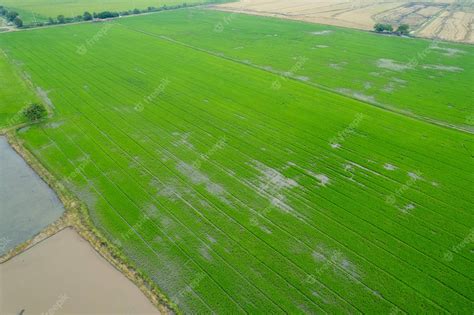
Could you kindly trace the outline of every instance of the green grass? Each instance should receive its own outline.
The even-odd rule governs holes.
[[[472,229],[474,225],[474,136],[426,123],[256,68],[155,36],[158,32],[189,45],[210,48],[212,35],[224,50],[227,36],[213,33],[213,23],[224,18],[222,14],[193,10],[185,10],[115,21],[111,28],[102,23],[86,24],[1,35],[1,44],[11,58],[21,61],[34,82],[48,91],[56,111],[55,121],[18,132],[30,150],[88,206],[94,223],[130,257],[184,312],[251,313],[340,313],[344,312],[389,313],[472,313],[474,295]],[[289,48],[309,43],[311,36],[299,42],[306,24],[240,16],[228,29],[252,23],[244,46],[261,45],[251,41],[266,27],[277,27],[281,38],[270,47],[252,48],[252,63],[263,60],[275,69],[291,69]],[[349,31],[359,52],[346,48],[352,56],[333,55],[335,61],[362,59],[363,46],[385,45],[385,55],[393,56],[390,40],[403,45],[403,40]],[[420,93],[427,93],[428,85],[420,75]],[[350,83],[357,71],[338,78]],[[371,67],[368,61],[365,71],[358,71],[363,81]],[[317,69],[308,62],[302,76]],[[412,45],[425,46],[425,41],[411,40]],[[272,83],[279,80],[281,89],[271,89]],[[332,148],[334,137],[341,147]],[[336,82],[328,71],[326,80]],[[203,39],[201,44],[187,34]],[[330,45],[348,45],[341,40]],[[445,74],[436,84],[451,77]],[[406,104],[416,110],[422,107]],[[164,21],[175,23],[165,27]]]
[[[72,0],[68,1],[60,0],[24,0],[20,1],[14,0],[1,0],[0,5],[3,5],[11,10],[17,11],[21,16],[25,23],[29,23],[37,21],[45,21],[50,17],[55,18],[59,15],[63,15],[67,17],[74,17],[78,15],[82,15],[85,11],[93,12],[110,11],[123,11],[132,10],[136,8],[142,10],[150,6],[159,7],[166,5],[174,5],[181,4],[185,2],[189,4],[196,3],[216,2],[211,0],[189,0],[185,1],[181,0],[97,0]]]
[[[203,10],[196,10],[191,14],[185,11],[162,15],[159,19],[152,16],[141,19],[127,19],[123,24],[155,34],[168,36],[174,39],[204,50],[279,72],[293,71],[295,76],[309,83],[318,84],[336,91],[359,97],[364,100],[411,115],[467,128],[474,129],[474,123],[468,120],[474,113],[474,86],[471,81],[474,76],[474,46],[440,42],[435,49],[429,49],[434,41],[408,39],[328,26],[275,19],[217,12],[209,13]],[[393,60],[395,64],[402,67],[411,64],[412,68],[394,70],[379,65],[391,67],[390,63],[382,64],[381,59]],[[298,58],[307,58],[302,67],[296,67]],[[435,69],[424,69],[433,65],[453,68]],[[330,33],[315,34],[326,31]]]
[[[12,60],[8,61],[4,52],[2,51],[0,45],[0,80],[1,84],[0,95],[0,129],[20,124],[26,121],[22,113],[24,108],[33,102],[37,102],[38,98],[25,81],[25,78],[21,78],[19,72],[15,70]]]

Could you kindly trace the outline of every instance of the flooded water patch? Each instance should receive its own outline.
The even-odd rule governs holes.
[[[47,185],[9,145],[6,138],[0,136],[0,256],[4,254],[16,246],[31,238],[60,217],[64,211],[62,204],[51,188]]]

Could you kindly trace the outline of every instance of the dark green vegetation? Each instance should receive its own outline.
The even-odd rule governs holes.
[[[393,30],[393,26],[390,24],[377,23],[376,25],[375,23],[374,30],[377,32],[381,32],[379,33],[386,32],[392,32]]]
[[[472,229],[474,225],[474,136],[401,115],[313,86],[319,84],[398,111],[407,110],[419,115],[462,125],[473,109],[471,101],[472,47],[438,43],[416,65],[402,66],[430,46],[428,41],[385,37],[362,32],[270,19],[197,10],[183,10],[121,20],[0,35],[0,44],[41,89],[46,90],[55,108],[55,120],[18,132],[30,150],[88,206],[94,223],[132,259],[183,311],[229,313],[332,313],[351,312],[472,313],[474,295]],[[424,68],[431,63],[464,69],[454,72]],[[381,90],[392,82],[391,91]]]
[[[374,31],[378,33],[389,33],[399,35],[404,35],[406,36],[410,34],[409,28],[410,28],[408,24],[403,24],[399,25],[395,32],[393,30],[393,25],[389,24],[378,23],[374,25]]]
[[[47,112],[43,105],[37,104],[35,103],[30,105],[22,112],[27,120],[31,122],[35,122],[43,118],[47,115]]]

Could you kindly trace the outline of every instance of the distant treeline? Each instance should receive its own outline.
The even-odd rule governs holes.
[[[410,32],[408,24],[402,24],[394,31],[393,25],[389,24],[378,23],[374,25],[374,31],[378,33],[384,33],[400,35],[408,36]]]
[[[206,2],[196,3],[189,4],[185,3],[173,5],[164,5],[160,7],[155,7],[151,6],[141,10],[136,8],[132,10],[124,11],[109,11],[95,12],[91,13],[86,11],[83,15],[79,15],[74,17],[67,17],[63,15],[59,15],[55,18],[49,17],[47,21],[41,22],[35,22],[28,24],[24,24],[19,13],[9,10],[3,6],[0,6],[0,16],[3,16],[7,21],[12,23],[19,28],[26,28],[39,27],[51,25],[64,24],[86,21],[100,20],[119,17],[122,16],[136,15],[146,13],[162,11],[197,6],[205,4],[218,3],[223,2],[221,0],[220,0]]]
[[[23,26],[23,22],[19,16],[20,15],[16,12],[7,10],[4,6],[0,6],[0,16],[2,16],[8,21],[6,22],[11,22],[15,24],[17,27],[21,27]]]

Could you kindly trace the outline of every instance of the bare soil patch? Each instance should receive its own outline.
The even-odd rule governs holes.
[[[131,281],[126,278],[100,255],[83,239],[72,228],[67,228],[41,242],[19,255],[0,265],[0,314],[19,314],[23,309],[25,314],[45,314],[49,313],[62,314],[159,314],[159,312]]]

